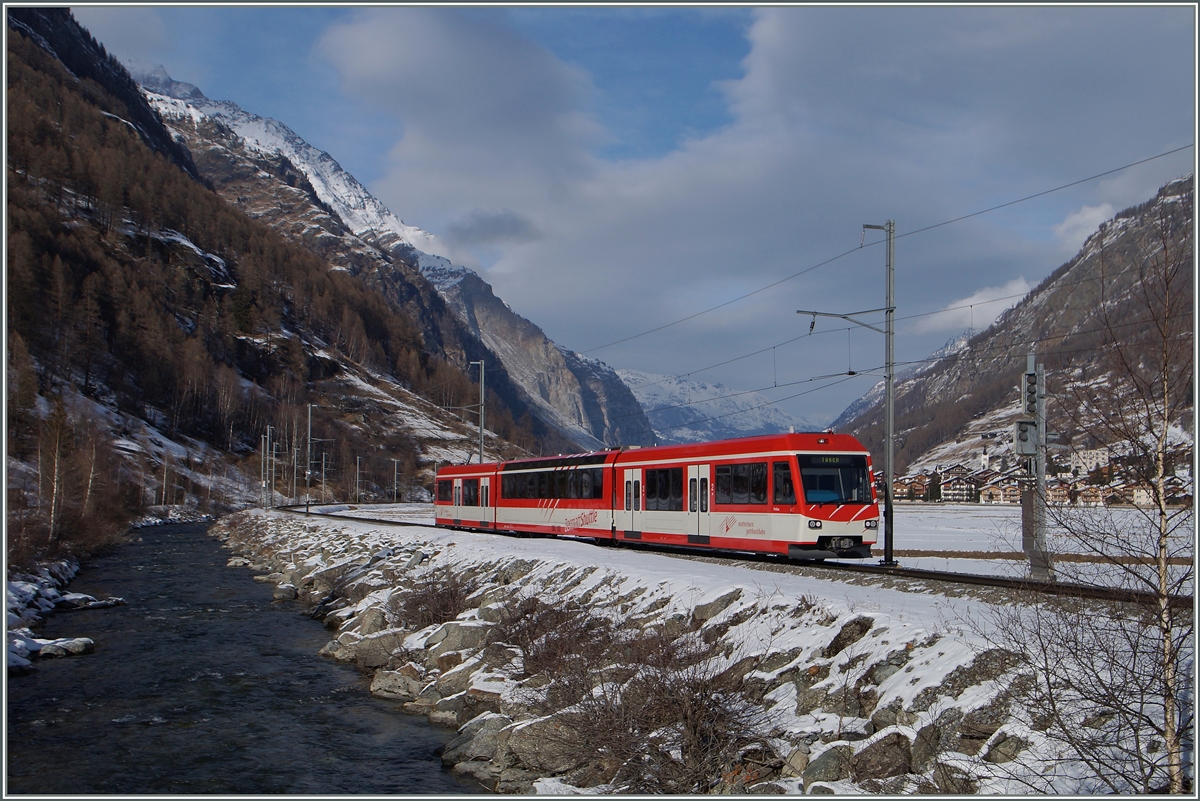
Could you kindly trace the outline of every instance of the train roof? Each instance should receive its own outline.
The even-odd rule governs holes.
[[[614,461],[631,462],[683,459],[695,456],[732,456],[745,453],[792,451],[810,451],[866,453],[866,448],[852,435],[827,432],[803,432],[747,437],[709,442],[625,448],[587,453],[527,458],[500,463],[500,470],[547,469],[607,464]],[[438,471],[456,475],[478,473],[481,467],[495,469],[495,464],[477,464],[448,466]]]

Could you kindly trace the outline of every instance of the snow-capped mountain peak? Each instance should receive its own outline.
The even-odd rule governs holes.
[[[660,444],[702,441],[813,429],[808,421],[791,418],[762,393],[738,391],[715,382],[692,381],[682,376],[665,376],[633,370],[618,370],[617,374],[632,391],[645,410]]]
[[[193,84],[174,81],[161,65],[149,68],[139,64],[131,73],[141,86],[151,106],[165,117],[189,119],[196,125],[208,117],[232,129],[248,148],[268,155],[281,154],[305,174],[321,202],[330,208],[356,237],[373,240],[386,249],[406,245],[413,248],[420,268],[439,289],[456,282],[473,270],[456,265],[440,254],[447,251],[435,235],[405,223],[376,198],[329,154],[310,145],[284,123],[245,111],[232,101],[210,100]]]

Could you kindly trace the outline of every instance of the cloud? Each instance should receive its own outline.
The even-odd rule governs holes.
[[[347,21],[331,26],[315,45],[314,52],[334,66],[345,89],[397,112],[403,123],[402,134],[387,156],[388,175],[371,188],[386,201],[404,209],[420,207],[423,227],[435,229],[463,216],[462,208],[507,208],[562,202],[593,169],[592,149],[603,140],[603,130],[587,111],[592,87],[587,74],[556,59],[549,50],[505,27],[501,13],[423,8],[362,10]]]
[[[968,297],[951,301],[940,311],[918,319],[912,329],[919,333],[943,332],[960,333],[970,328],[979,331],[986,329],[1006,310],[1015,305],[1034,287],[1022,276],[1012,280],[1002,286],[981,288]]]
[[[1061,223],[1054,227],[1054,232],[1065,251],[1074,254],[1088,237],[1097,231],[1100,225],[1114,216],[1115,210],[1112,204],[1107,202],[1094,206],[1086,206],[1068,215]]]
[[[473,210],[464,216],[451,222],[446,231],[446,238],[454,245],[466,247],[507,243],[523,243],[538,240],[542,235],[532,221],[526,217],[508,209],[499,211],[491,212]]]
[[[841,312],[883,306],[883,248],[857,248],[862,224],[897,220],[897,305],[901,316],[941,311],[911,325],[897,343],[899,358],[921,358],[944,342],[944,332],[984,327],[1030,286],[1061,263],[1064,249],[1113,209],[1139,202],[1152,194],[1132,189],[1184,171],[1192,154],[1144,169],[1141,181],[1109,179],[944,227],[939,224],[1190,142],[1195,112],[1191,10],[1162,8],[794,7],[755,10],[741,77],[718,84],[728,109],[727,125],[696,134],[662,157],[605,160],[596,155],[611,135],[594,115],[598,90],[589,75],[507,24],[504,11],[420,8],[363,10],[327,31],[313,51],[335,67],[345,88],[386,106],[404,121],[381,177],[370,187],[400,216],[477,251],[498,294],[566,347],[584,351],[681,319],[800,273],[766,291],[642,338],[589,353],[617,366],[674,374],[775,345],[801,332],[797,307]],[[765,368],[753,359],[731,363],[715,380],[746,387],[828,373],[870,361],[883,346],[876,335],[858,330],[835,347],[831,335],[789,345]],[[831,418],[866,387],[847,386],[806,399],[803,415]]]

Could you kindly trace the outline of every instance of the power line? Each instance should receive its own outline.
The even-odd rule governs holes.
[[[1193,142],[1180,147],[1081,179],[988,208],[898,235],[894,238],[901,238],[925,232],[1035,199],[1171,155],[1193,147]],[[862,249],[860,245],[765,286],[716,305],[651,329],[597,346],[580,352],[586,354],[601,350],[655,333],[691,320],[763,292],[839,260]],[[882,244],[883,240],[866,245],[870,247]]]
[[[809,337],[825,335],[855,330],[853,326],[848,326],[821,330],[796,336],[766,347],[744,354],[726,359],[717,363],[667,376],[658,381],[642,384],[639,388],[657,386],[673,380],[682,379],[764,353]],[[1036,289],[1025,292],[1002,296],[973,303],[968,303],[927,312],[916,313],[895,318],[898,322],[943,314],[1004,301],[1029,297]],[[1073,281],[1055,281],[1056,290],[1082,285],[1086,283],[1104,280],[1104,276],[1090,276]],[[928,360],[915,360],[910,362],[899,362],[896,364],[913,364]],[[857,371],[863,374],[867,371]]]
[[[1024,358],[1030,345],[1053,340],[1082,336],[1144,325],[1148,320],[1136,320],[1107,328],[1086,329],[1061,333],[1052,333],[1018,343],[968,349],[956,354],[897,362],[897,366],[909,366],[947,361],[954,363],[973,361],[979,365],[998,360]],[[818,376],[789,382],[734,392],[725,395],[645,410],[646,416],[659,412],[691,407],[726,399],[809,383],[838,376]],[[874,375],[880,366],[854,371],[853,375],[846,374],[841,380],[793,395],[781,398],[756,406],[656,430],[670,430],[748,412],[787,401],[797,397],[832,387],[861,375]],[[1039,355],[1062,355],[1103,351],[1107,346],[1091,347],[1041,351]],[[612,418],[614,421],[637,415],[630,414]],[[1181,314],[1186,315],[1193,313],[1188,311]]]

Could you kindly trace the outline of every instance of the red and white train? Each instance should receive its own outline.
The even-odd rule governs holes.
[[[779,554],[796,559],[868,558],[878,530],[879,514],[869,453],[853,436],[828,433],[799,433],[736,439],[707,443],[624,449],[566,456],[444,467],[436,473],[435,516],[437,525],[470,530],[541,534]]]

